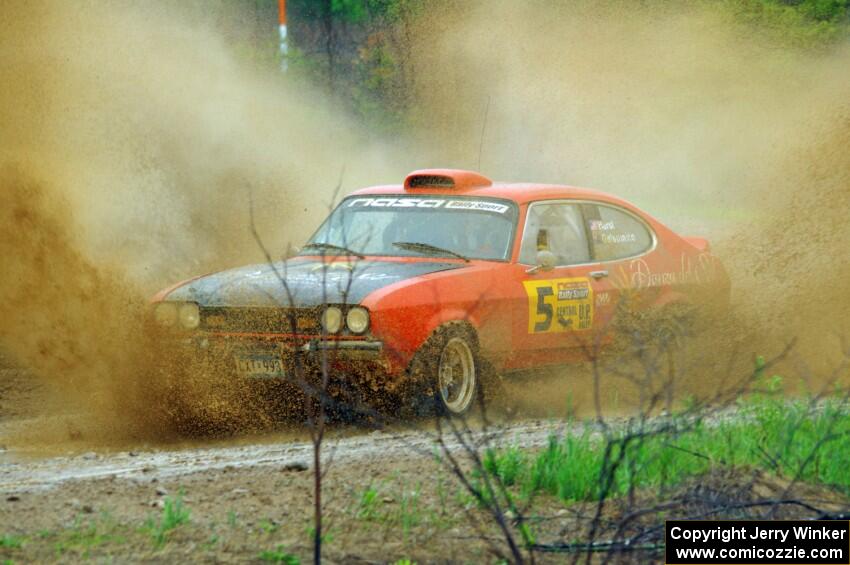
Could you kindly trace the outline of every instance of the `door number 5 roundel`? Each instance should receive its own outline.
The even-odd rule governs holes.
[[[591,329],[593,321],[593,291],[588,278],[561,278],[546,280],[524,281],[524,287],[528,297],[528,333],[551,333]]]

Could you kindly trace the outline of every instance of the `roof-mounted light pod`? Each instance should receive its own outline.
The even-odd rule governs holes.
[[[492,186],[492,181],[477,172],[453,169],[425,169],[412,172],[405,178],[404,185],[405,190],[432,189],[466,190],[483,187]]]

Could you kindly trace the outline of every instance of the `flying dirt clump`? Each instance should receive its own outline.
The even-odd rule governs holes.
[[[202,4],[162,1],[141,5],[128,2],[71,4],[9,1],[0,8],[0,163],[25,158],[40,177],[50,182],[48,190],[61,195],[78,220],[74,233],[79,252],[122,273],[148,293],[196,274],[264,259],[248,231],[248,196],[253,192],[258,228],[277,257],[285,251],[287,243],[299,244],[326,214],[330,198],[344,168],[344,189],[382,179],[388,169],[398,179],[407,169],[405,164],[388,166],[397,151],[370,137],[305,84],[282,76],[277,68],[260,70],[241,60],[225,35],[207,22],[216,18]]]
[[[236,385],[222,386],[213,367],[193,372],[184,361],[174,363],[169,350],[144,320],[147,300],[155,291],[194,275],[264,259],[247,226],[249,192],[254,196],[257,226],[276,258],[314,228],[324,213],[345,165],[345,183],[361,183],[387,169],[388,154],[303,85],[286,82],[276,70],[264,74],[243,63],[217,31],[192,17],[206,9],[177,2],[84,4],[10,1],[0,4],[0,203],[3,222],[0,228],[0,347],[53,393],[49,413],[77,413],[90,420],[89,437],[169,436],[175,414],[188,421],[196,415],[229,422],[250,411]]]
[[[846,271],[838,263],[849,235],[840,214],[847,209],[846,102],[850,97],[847,45],[807,53],[764,43],[711,12],[715,3],[682,4],[446,2],[447,10],[429,10],[411,27],[410,58],[416,109],[409,135],[383,140],[337,110],[327,95],[275,73],[248,71],[222,36],[173,2],[66,3],[10,0],[0,4],[0,301],[0,346],[49,385],[60,408],[92,415],[91,433],[120,436],[169,434],[173,413],[218,415],[230,421],[240,412],[239,390],[215,395],[216,371],[202,368],[191,382],[145,321],[146,296],[186,277],[263,259],[248,230],[248,187],[253,191],[259,229],[276,258],[307,235],[321,219],[344,166],[343,193],[356,186],[398,181],[411,169],[433,166],[478,167],[492,178],[591,186],[625,196],[684,234],[707,237],[728,263],[736,299],[746,314],[734,337],[753,354],[775,352],[788,337],[803,333],[818,337],[835,330],[836,312],[846,308]],[[564,379],[555,391],[540,390],[540,400],[555,399],[559,411],[570,388],[585,386],[587,379]],[[161,411],[162,399],[182,401],[181,410]],[[773,336],[762,343],[745,340],[753,332]],[[714,361],[723,355],[704,351]]]
[[[66,202],[24,171],[25,165],[7,165],[0,168],[0,289],[0,342],[13,361],[50,383],[54,401],[62,400],[63,408],[86,406],[91,416],[110,415],[104,434],[121,434],[157,419],[154,401],[156,373],[150,371],[157,359],[151,335],[143,323],[144,303],[135,297],[140,295],[127,281],[98,269],[79,253],[69,229],[73,224]]]
[[[850,238],[850,224],[847,220],[850,199],[850,104],[834,107],[834,120],[823,125],[816,141],[790,154],[787,159],[766,182],[773,190],[775,196],[767,202],[762,220],[740,230],[730,242],[730,253],[741,270],[749,302],[742,304],[760,324],[759,342],[766,347],[775,347],[782,342],[797,338],[798,346],[788,371],[803,378],[809,390],[818,390],[823,386],[833,386],[838,378],[846,385],[847,370],[833,373],[850,355],[850,266],[847,249]]]
[[[0,266],[4,275],[0,282],[0,342],[13,360],[47,383],[57,413],[76,416],[58,428],[26,430],[26,439],[57,440],[65,431],[74,439],[116,440],[129,439],[162,439],[189,431],[215,432],[228,423],[246,430],[263,424],[262,404],[255,403],[249,392],[226,380],[227,372],[218,367],[192,362],[191,356],[179,348],[180,336],[170,334],[152,322],[147,304],[138,288],[114,272],[96,267],[76,249],[67,203],[45,189],[45,185],[23,172],[23,166],[7,165],[0,170]]]

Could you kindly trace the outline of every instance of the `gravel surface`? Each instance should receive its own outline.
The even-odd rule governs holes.
[[[114,477],[132,480],[148,480],[152,477],[173,478],[211,470],[268,467],[283,468],[294,465],[303,465],[312,460],[312,444],[307,441],[280,443],[286,439],[271,436],[258,439],[258,443],[246,445],[165,449],[112,453],[89,452],[77,455],[39,458],[18,454],[11,450],[0,453],[0,493],[7,494],[53,488],[66,482]],[[374,432],[347,437],[331,438],[325,444],[325,455],[337,464],[386,458],[419,457],[432,457],[436,446],[436,432],[425,430],[407,430],[395,432]],[[563,422],[535,420],[508,424],[487,433],[493,443],[505,442],[526,447],[544,446],[551,434],[563,431]],[[447,439],[448,446],[455,448],[460,447],[456,440]],[[477,441],[484,439],[486,433],[478,431],[475,435]]]

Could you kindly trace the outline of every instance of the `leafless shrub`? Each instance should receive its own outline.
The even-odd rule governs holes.
[[[572,562],[642,560],[663,550],[664,525],[658,515],[687,519],[718,517],[741,518],[806,517],[816,519],[846,516],[850,505],[823,498],[823,491],[799,484],[806,468],[814,464],[825,445],[839,437],[834,429],[848,408],[847,390],[836,386],[847,373],[850,350],[845,343],[843,358],[827,380],[828,385],[809,397],[807,408],[790,424],[798,428],[820,412],[828,399],[842,408],[827,425],[827,430],[796,465],[781,461],[782,454],[762,453],[781,478],[772,478],[761,471],[724,465],[704,476],[668,493],[662,489],[651,495],[634,479],[639,475],[636,458],[629,455],[660,443],[672,449],[683,449],[675,445],[676,439],[700,426],[715,426],[727,420],[753,417],[738,410],[735,402],[751,393],[766,393],[764,374],[794,354],[794,340],[769,360],[759,359],[750,373],[722,376],[714,392],[691,400],[674,412],[676,385],[688,367],[687,359],[676,360],[678,347],[685,340],[694,338],[695,321],[680,312],[664,312],[668,318],[617,319],[616,333],[627,338],[625,346],[605,355],[602,345],[607,328],[573,345],[582,349],[593,378],[595,415],[592,432],[600,439],[602,457],[594,502],[573,504],[566,517],[549,518],[532,514],[530,501],[522,505],[497,473],[489,472],[484,461],[486,451],[500,448],[498,430],[487,430],[490,426],[484,405],[478,430],[466,418],[437,418],[437,439],[445,466],[451,471],[502,535],[501,541],[480,534],[495,556],[517,563],[534,562],[536,553],[572,554]],[[627,418],[611,419],[602,411],[602,383],[628,381],[641,391],[638,408]],[[559,535],[562,541],[539,542],[530,531],[529,525],[556,518],[566,522]],[[686,450],[690,457],[710,459],[706,454]],[[786,430],[788,441],[793,441],[795,429]],[[615,483],[627,477],[625,489]]]
[[[534,514],[531,500],[522,501],[499,474],[487,468],[487,456],[505,446],[503,430],[490,419],[492,393],[499,381],[482,353],[476,350],[475,363],[483,369],[481,386],[473,416],[446,415],[438,404],[440,339],[434,340],[434,351],[424,347],[411,365],[408,376],[409,395],[429,400],[435,424],[433,439],[440,452],[439,461],[478,505],[466,510],[469,524],[495,557],[517,563],[533,563],[539,553],[571,554],[573,562],[637,559],[660,552],[663,546],[663,523],[659,523],[659,514],[678,518],[807,516],[823,518],[847,515],[847,507],[800,495],[798,485],[825,445],[837,437],[830,426],[806,456],[792,468],[782,460],[782,454],[764,450],[763,457],[784,478],[781,484],[760,472],[721,465],[723,469],[672,491],[660,490],[652,496],[637,480],[639,462],[631,455],[658,443],[710,461],[709,455],[675,445],[677,438],[702,426],[711,426],[730,418],[750,417],[736,412],[735,401],[748,394],[763,391],[765,373],[794,353],[794,340],[770,360],[759,360],[751,371],[735,373],[731,359],[713,391],[683,403],[681,381],[697,361],[678,355],[683,342],[702,338],[692,310],[671,307],[653,315],[634,307],[627,292],[608,325],[582,337],[567,331],[565,345],[581,351],[592,378],[594,418],[588,425],[599,442],[602,455],[593,502],[572,504],[556,539],[537,540],[531,526],[551,518]],[[323,533],[322,482],[329,467],[322,454],[330,413],[348,413],[377,430],[398,422],[397,417],[376,408],[374,398],[361,396],[336,374],[338,346],[323,330],[319,343],[292,348],[291,378],[305,398],[305,415],[313,446],[314,505],[313,532],[314,561],[321,561]],[[250,223],[252,234],[285,293],[283,308],[292,335],[298,334],[295,306],[298,301],[287,281],[286,262],[276,263],[255,228],[252,203]],[[639,391],[636,408],[628,417],[612,418],[603,411],[603,389],[626,382]],[[806,416],[820,410],[827,395],[846,406],[848,392],[833,387],[848,371],[850,348],[844,343],[844,358],[827,380],[831,384],[809,398],[809,410],[801,414],[797,426],[805,425]],[[437,329],[432,337],[448,331],[466,332],[477,348],[474,327],[468,320],[458,320]],[[333,252],[321,251],[322,308],[328,306],[328,268]],[[344,303],[353,280],[350,273],[340,289]],[[429,456],[418,444],[409,446],[420,455]],[[338,185],[329,204],[330,212],[340,190]],[[500,535],[496,539],[487,532],[494,526]],[[793,441],[794,430],[789,430],[788,441]]]
[[[322,482],[328,467],[323,465],[322,450],[328,423],[328,411],[334,404],[328,392],[331,379],[331,364],[338,350],[332,346],[337,343],[330,341],[322,323],[319,348],[315,351],[318,360],[310,358],[311,351],[304,351],[296,341],[296,347],[291,348],[292,357],[288,360],[287,369],[291,371],[288,380],[300,388],[306,403],[304,413],[313,448],[313,504],[314,510],[312,535],[314,562],[318,564],[322,558],[322,545],[324,540],[322,502]],[[286,277],[286,262],[276,263],[256,228],[253,199],[249,190],[249,220],[251,233],[257,245],[261,250],[268,265],[273,271],[286,297],[285,303],[277,305],[285,311],[285,323],[294,339],[299,334],[296,297]],[[328,252],[322,248],[320,273],[322,293],[320,307],[325,309],[328,305]],[[350,290],[353,279],[349,276],[344,279],[340,294],[344,302]],[[328,204],[328,211],[332,210],[342,185],[342,175]],[[287,249],[286,257],[290,256],[293,250]],[[346,255],[346,259],[350,260],[351,256]]]

